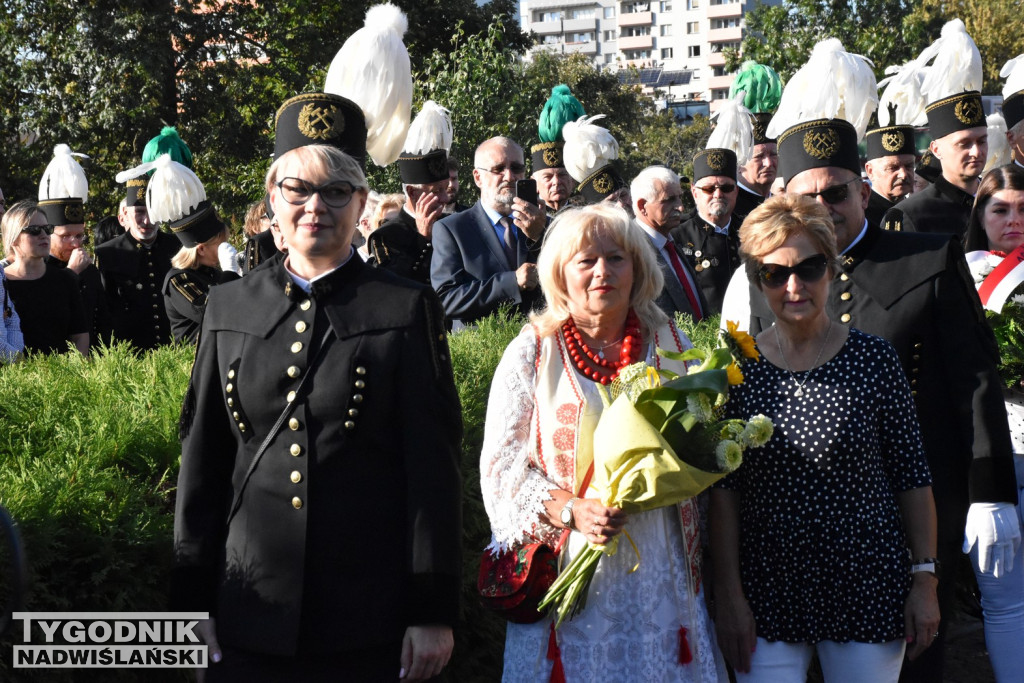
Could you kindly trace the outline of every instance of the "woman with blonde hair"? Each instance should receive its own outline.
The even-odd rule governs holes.
[[[639,361],[685,374],[685,365],[659,357],[656,348],[680,352],[692,345],[655,304],[664,282],[648,237],[616,205],[600,203],[560,212],[547,230],[536,269],[548,307],[536,315],[506,350],[492,381],[481,461],[481,487],[492,530],[492,552],[512,551],[535,540],[555,547],[564,529],[572,531],[563,553],[573,556],[588,543],[605,544],[626,529],[644,554],[637,572],[629,573],[637,558],[624,544],[618,553],[601,559],[582,612],[554,632],[550,616],[534,624],[508,623],[503,676],[504,681],[547,681],[557,661],[568,680],[604,680],[714,681],[727,679],[703,600],[697,507],[694,501],[628,516],[621,509],[605,507],[587,484],[593,461],[593,436],[603,406],[597,385],[610,383],[622,367]]]
[[[87,319],[77,277],[72,271],[57,268],[47,263],[53,229],[34,201],[22,200],[10,207],[0,222],[5,254],[10,263],[4,270],[6,289],[4,308],[5,328],[9,318],[20,316],[20,326],[25,350],[46,353],[66,353],[69,342],[83,355],[88,355],[89,335]],[[15,314],[7,301],[7,294],[19,313]],[[12,332],[7,342],[17,343],[17,336]],[[5,355],[10,355],[13,349],[5,349]]]
[[[172,269],[167,273],[162,290],[165,307],[175,341],[195,343],[201,324],[210,288],[219,284],[237,279],[238,275],[232,271],[221,269],[218,254],[219,247],[229,239],[228,228],[213,215],[219,226],[213,225],[200,234],[193,231],[200,239],[215,230],[214,235],[196,244],[195,237],[183,239],[183,245],[171,260]],[[180,239],[186,233],[176,232]]]

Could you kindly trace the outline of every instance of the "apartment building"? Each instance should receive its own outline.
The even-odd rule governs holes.
[[[615,69],[630,65],[645,69],[644,86],[660,83],[659,89],[667,95],[669,101],[692,100],[709,102],[711,111],[716,110],[718,102],[727,98],[735,74],[726,71],[723,49],[739,48],[744,35],[744,14],[754,8],[754,0],[520,0],[522,30],[537,34],[541,42],[532,50],[547,50],[566,54],[579,53],[586,55],[600,68]],[[648,76],[650,68],[672,73],[667,77]],[[776,4],[781,0],[766,0],[765,4]]]

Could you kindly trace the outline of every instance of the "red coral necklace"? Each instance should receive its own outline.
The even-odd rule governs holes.
[[[600,348],[597,352],[588,347],[571,316],[562,324],[562,332],[570,357],[582,374],[591,379],[606,385],[615,379],[622,368],[640,360],[636,357],[641,351],[641,345],[639,321],[635,313],[630,309],[625,324],[625,333],[621,340],[621,345],[618,360],[613,362],[605,358]]]

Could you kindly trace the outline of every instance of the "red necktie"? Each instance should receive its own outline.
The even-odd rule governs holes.
[[[669,239],[665,244],[665,250],[667,251],[671,265],[678,279],[683,287],[692,310],[695,321],[702,320],[702,312],[699,304],[699,300],[692,288],[686,274],[682,263],[678,255],[673,242]]]

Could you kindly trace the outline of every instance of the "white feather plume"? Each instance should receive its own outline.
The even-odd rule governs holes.
[[[65,144],[57,144],[54,149],[54,156],[47,166],[40,182],[38,196],[39,200],[70,198],[79,198],[85,203],[88,199],[88,183],[84,170],[74,157],[90,158],[84,154],[72,152],[70,147]]]
[[[741,91],[732,99],[726,101],[718,112],[710,118],[717,123],[707,142],[706,148],[723,148],[732,150],[736,154],[739,166],[744,165],[750,160],[754,146],[752,114],[743,104],[746,93]]]
[[[1015,93],[1024,90],[1024,53],[1007,61],[1002,68],[1000,72],[1000,77],[1006,79],[1002,92],[1003,97],[1006,98]]]
[[[164,223],[176,221],[189,215],[195,211],[199,204],[207,199],[204,187],[199,179],[191,169],[171,159],[170,154],[163,154],[153,162],[155,171],[149,180],[146,192],[146,206],[151,221]]]
[[[808,60],[793,76],[785,86],[780,105],[766,131],[768,138],[776,138],[787,129],[797,124],[812,120],[838,118],[846,120],[856,128],[859,140],[863,139],[870,118],[878,103],[877,86],[870,60],[862,56],[846,52],[838,39],[830,38],[816,43]]]
[[[618,158],[618,143],[608,130],[594,124],[595,121],[606,117],[600,114],[590,117],[583,116],[576,120],[568,122],[563,126],[562,133],[565,144],[563,151],[563,158],[566,169],[576,182],[581,182],[598,169]]]
[[[881,113],[888,111],[889,104],[897,104],[897,121],[892,123],[920,126],[927,125],[926,108],[928,104],[920,87],[929,68],[922,66],[916,59],[904,64],[886,68],[885,73],[890,75],[878,82],[879,88],[885,88],[879,100],[878,110],[880,114],[879,125],[889,125],[881,119]]]
[[[966,91],[981,91],[983,82],[982,58],[976,44],[968,33],[962,20],[955,19],[944,24],[939,38],[921,53],[917,60],[922,66],[931,61],[930,68],[925,72],[921,85],[921,90],[928,103]]]
[[[428,100],[424,103],[420,112],[412,122],[403,148],[404,152],[412,154],[425,154],[433,150],[442,149],[450,151],[453,139],[453,129],[449,111],[432,100]]]
[[[325,80],[325,92],[345,97],[358,105],[363,111],[368,130],[367,151],[377,165],[382,166],[392,163],[400,154],[408,132],[413,89],[409,56],[401,38],[408,28],[408,20],[399,8],[388,2],[370,8],[367,12],[364,26],[349,37],[332,61]]]
[[[991,169],[1006,165],[1013,162],[1012,151],[1006,138],[1007,125],[1004,118],[1000,113],[995,113],[986,117],[986,121],[988,136],[988,157],[982,173],[986,173]]]

